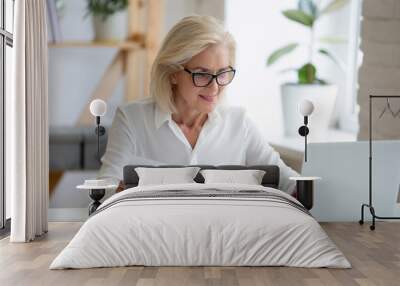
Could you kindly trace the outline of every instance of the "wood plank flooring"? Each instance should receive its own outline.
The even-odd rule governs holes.
[[[375,232],[369,230],[368,225],[361,226],[356,223],[322,223],[323,227],[331,238],[344,253],[354,267],[348,270],[338,269],[315,269],[280,267],[129,267],[76,270],[48,270],[49,265],[58,253],[63,249],[80,227],[82,223],[50,223],[48,234],[31,243],[23,244],[9,243],[8,237],[0,241],[0,285],[4,286],[31,285],[51,285],[55,286],[64,285],[72,286],[77,285],[106,285],[167,286],[194,285],[204,286],[221,285],[233,286],[294,285],[355,285],[368,286],[372,285],[383,286],[400,285],[400,223],[394,222],[378,222]]]

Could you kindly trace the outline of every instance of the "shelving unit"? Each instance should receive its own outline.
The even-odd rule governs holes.
[[[121,42],[113,41],[86,41],[88,42],[82,41],[64,41],[66,42],[56,43],[51,43],[49,44],[49,48],[113,48],[126,51],[127,50],[135,50],[142,49],[142,45],[140,43],[133,41],[125,41]]]
[[[106,101],[111,95],[114,90],[119,79],[124,77],[130,80],[125,80],[125,92],[124,101],[128,102],[148,95],[148,87],[151,65],[153,61],[160,44],[160,36],[162,25],[164,0],[130,0],[128,8],[128,37],[126,41],[69,41],[58,43],[50,43],[48,48],[113,48],[119,50],[104,72],[97,86],[82,110],[79,119],[76,123],[76,126],[91,126],[93,121],[89,111],[89,103],[97,97]]]
[[[92,49],[107,48],[115,49],[118,51],[104,72],[96,87],[82,109],[78,120],[75,125],[76,129],[87,126],[93,126],[93,118],[89,111],[90,102],[95,98],[102,99],[106,101],[112,94],[119,80],[125,76],[125,91],[124,102],[128,102],[148,95],[148,86],[151,66],[159,47],[163,20],[163,14],[164,0],[130,0],[128,8],[128,38],[124,41],[68,41],[57,43],[50,43],[48,47],[52,49],[75,48],[88,48]],[[57,186],[58,182],[62,179],[63,171],[57,170],[50,170],[50,192]]]

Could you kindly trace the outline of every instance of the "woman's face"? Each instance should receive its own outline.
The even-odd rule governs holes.
[[[188,62],[184,66],[185,70],[180,71],[172,75],[171,80],[174,87],[174,99],[176,105],[202,113],[210,113],[215,107],[224,88],[224,86],[219,86],[214,78],[209,85],[202,87],[195,86],[193,82],[191,72],[204,72],[212,74],[216,74],[231,69],[229,62],[229,50],[225,45],[221,44],[211,46],[195,56]],[[201,84],[202,79],[200,76],[199,81]]]

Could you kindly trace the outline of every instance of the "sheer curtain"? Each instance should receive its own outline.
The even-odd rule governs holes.
[[[48,103],[47,43],[46,12],[45,0],[19,0],[15,2],[14,49],[13,91],[10,98],[6,98],[9,107],[6,113],[6,177],[7,185],[11,190],[11,231],[10,242],[28,242],[48,231],[47,215],[48,203]]]

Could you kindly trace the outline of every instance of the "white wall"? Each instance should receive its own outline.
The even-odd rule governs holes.
[[[318,176],[323,178],[315,182],[314,199],[314,206],[311,212],[318,221],[359,221],[361,213],[361,205],[369,202],[369,146],[368,142],[361,142],[319,143],[309,144],[309,155],[308,162],[303,165],[303,176]],[[400,150],[400,141],[380,141],[373,143],[372,164],[372,202],[377,215],[382,217],[399,216],[400,212],[400,206],[397,202],[397,196],[400,189],[400,161],[394,159]],[[369,209],[365,209],[365,220],[371,220]],[[351,157],[351,162],[347,159]]]
[[[183,17],[191,14],[208,15],[213,16],[219,19],[224,20],[225,16],[225,0],[165,0],[165,8],[163,36],[167,33],[170,29],[179,19]]]

